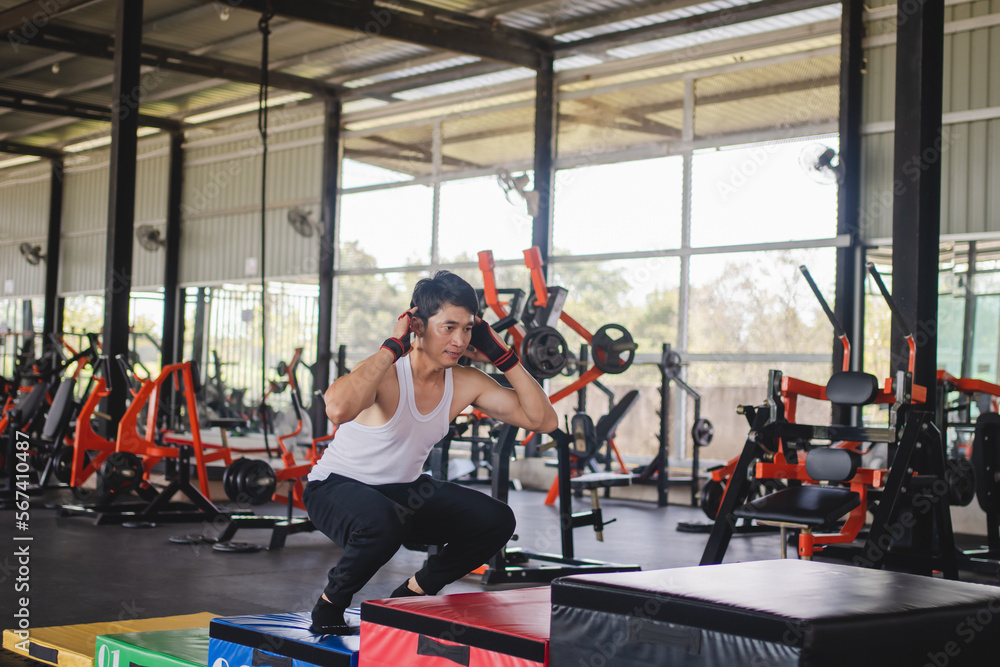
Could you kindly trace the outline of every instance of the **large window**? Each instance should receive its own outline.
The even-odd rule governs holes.
[[[421,272],[406,273],[393,272],[389,273],[342,276],[339,280],[339,302],[337,308],[335,340],[338,345],[346,345],[349,366],[377,352],[383,341],[389,337],[396,320],[409,306],[413,285],[427,273]]]
[[[695,153],[692,188],[692,245],[696,247],[795,241],[832,237],[836,235],[837,205],[836,171],[816,164],[825,149],[838,149],[837,138],[809,138],[802,140],[705,150]]]
[[[441,186],[441,202],[439,216],[439,255],[441,263],[475,260],[479,250],[492,250],[496,259],[521,259],[523,250],[531,245],[533,219],[529,214],[527,202],[515,190],[505,195],[496,175],[445,182]]]
[[[395,267],[426,264],[430,262],[431,242],[431,226],[433,191],[430,187],[417,185],[345,195],[341,197],[340,216],[341,268]]]
[[[786,250],[694,256],[691,261],[690,351],[700,353],[829,353],[834,337],[832,326],[799,269],[799,265],[807,267],[828,303],[832,304],[836,254],[833,249],[813,250]]]
[[[557,172],[555,194],[553,243],[560,253],[577,255],[627,252],[680,247],[681,237],[682,157],[671,157],[561,170]]]

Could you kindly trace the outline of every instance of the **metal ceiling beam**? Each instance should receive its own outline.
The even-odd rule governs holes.
[[[733,25],[803,10],[836,4],[830,0],[762,0],[754,3],[733,8],[729,8],[656,24],[556,45],[555,50],[558,55],[591,53],[595,51],[602,52],[616,47],[662,39],[714,28],[729,27]]]
[[[205,5],[201,5],[145,21],[143,27],[144,37],[155,31],[168,29],[191,19],[198,18],[201,14],[216,13],[212,7]],[[11,78],[62,62],[71,58],[76,54],[68,53],[57,53],[18,66],[0,73],[0,80]],[[196,51],[196,55],[202,55]]]
[[[56,53],[4,70],[0,71],[0,81],[4,81],[36,71],[43,68],[49,68],[60,63],[73,58],[75,54],[61,53]]]
[[[390,96],[402,92],[476,76],[488,74],[510,69],[509,65],[488,61],[481,61],[444,69],[385,81],[349,89],[351,91],[344,94],[344,99],[354,99],[368,97],[381,97]]]
[[[538,70],[541,55],[552,51],[552,39],[528,31],[511,28],[500,23],[407,0],[394,0],[390,3],[381,4],[381,0],[372,3],[354,2],[347,0],[284,0],[275,10],[277,15],[302,21],[456,52],[468,54]],[[269,4],[268,0],[243,0],[239,8],[263,13]]]
[[[9,42],[12,46],[21,43],[25,43],[36,33],[47,25],[53,19],[62,14],[67,13],[84,5],[93,3],[97,0],[60,0],[56,2],[49,0],[32,0],[4,10],[0,10],[0,37]]]
[[[48,159],[62,159],[65,154],[61,151],[49,148],[29,145],[6,141],[0,141],[0,152],[10,154],[32,156]]]
[[[404,158],[398,152],[395,159],[404,159],[427,163],[431,163],[433,158],[430,150],[424,145],[410,143],[400,142],[379,136],[368,137],[369,141],[411,153]],[[448,156],[442,156],[442,164],[449,166],[478,168],[484,166],[473,162]],[[392,157],[391,153],[384,156],[387,157]]]
[[[156,67],[164,70],[173,71],[211,78],[222,78],[232,81],[257,85],[260,80],[260,68],[202,56],[193,55],[188,52],[142,44],[141,64]],[[113,55],[113,38],[102,34],[51,25],[44,33],[31,40],[32,45],[55,50],[70,52],[101,59],[111,59]],[[272,87],[286,90],[307,92],[318,95],[337,95],[344,89],[335,85],[312,79],[271,71],[268,76]]]
[[[112,120],[110,106],[106,107],[71,100],[63,98],[52,98],[8,89],[0,88],[0,106],[24,112],[110,122]],[[140,125],[162,129],[177,129],[181,124],[173,120],[140,113],[139,118]]]
[[[353,70],[332,76],[327,80],[336,83],[345,83],[354,80],[391,74],[402,70],[429,65],[456,58],[456,54],[435,52],[429,55],[414,57],[410,56],[384,64],[379,65],[366,69]]]
[[[578,102],[592,109],[591,113],[579,114],[571,114],[566,118],[582,123],[608,127],[625,131],[640,132],[667,137],[680,137],[680,129],[649,118],[642,114],[635,113],[628,109],[619,109],[609,104],[594,99],[585,99]],[[560,115],[560,120],[565,116]]]
[[[839,75],[835,74],[829,76],[819,77],[784,83],[772,84],[728,92],[696,96],[695,100],[696,106],[704,106],[714,104],[758,98],[770,95],[777,95],[828,87],[838,85],[840,81]],[[671,101],[652,103],[626,108],[631,113],[645,115],[664,112],[683,108],[683,100],[671,100]]]

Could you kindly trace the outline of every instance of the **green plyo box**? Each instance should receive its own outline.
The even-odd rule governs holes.
[[[105,635],[97,637],[94,659],[94,667],[178,667],[207,667],[209,644],[209,627],[198,628]]]

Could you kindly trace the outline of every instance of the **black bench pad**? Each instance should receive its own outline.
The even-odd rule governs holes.
[[[816,527],[826,525],[843,517],[860,504],[860,495],[846,488],[811,485],[785,488],[750,502],[734,511],[734,516],[765,521],[777,521]]]

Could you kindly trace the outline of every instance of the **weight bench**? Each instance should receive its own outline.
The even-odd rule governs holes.
[[[574,515],[574,526],[593,525],[597,541],[603,541],[603,526],[615,521],[603,522],[598,491],[615,487],[630,486],[637,475],[630,473],[616,473],[599,469],[597,459],[602,448],[614,438],[617,428],[628,413],[634,406],[639,394],[638,390],[630,390],[595,425],[590,416],[582,412],[574,415],[570,424],[570,435],[558,429],[550,434],[553,439],[572,443],[569,453],[576,463],[576,469],[592,470],[570,478],[570,488],[574,491],[590,491],[592,511],[579,516]],[[557,476],[545,504],[552,504],[557,496],[559,480]]]
[[[754,500],[737,509],[733,514],[737,517],[756,521],[760,524],[779,527],[781,536],[781,558],[787,558],[786,531],[790,528],[800,530],[798,551],[803,559],[812,559],[816,537],[812,531],[833,524],[849,513],[863,524],[866,511],[866,484],[862,481],[854,483],[850,487],[810,484],[788,487]],[[805,471],[812,480],[842,482],[853,480],[858,471],[861,456],[855,451],[832,448],[814,448],[806,454]],[[852,541],[857,534],[853,524],[845,533],[844,541]]]
[[[0,484],[0,509],[8,509],[13,505],[18,493],[16,469],[18,461],[18,452],[25,452],[21,455],[26,457],[26,450],[18,449],[19,434],[28,430],[37,415],[43,408],[45,399],[51,386],[48,382],[37,382],[28,394],[21,398],[4,414],[0,418],[0,439],[3,443],[2,456],[5,478]],[[42,490],[39,485],[31,484],[26,487],[29,494],[37,494]]]

